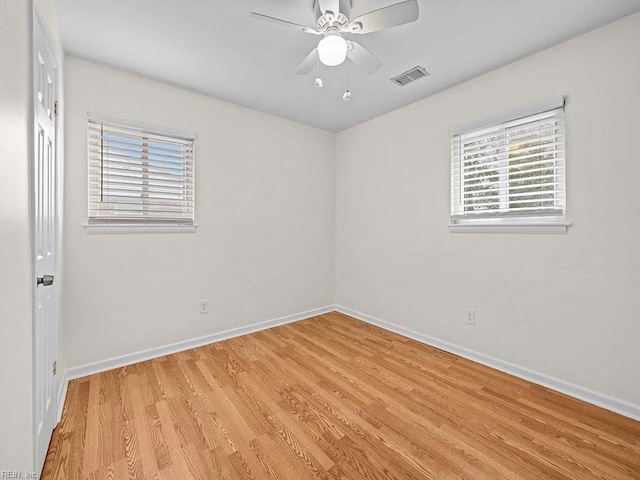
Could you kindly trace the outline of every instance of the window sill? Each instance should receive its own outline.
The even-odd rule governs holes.
[[[190,226],[184,225],[91,225],[85,224],[84,226],[88,234],[92,235],[113,234],[174,234],[195,233],[197,225]]]
[[[547,223],[523,223],[517,224],[495,223],[487,223],[471,224],[467,223],[453,224],[448,226],[450,233],[489,233],[512,234],[566,234],[570,223],[551,222]]]

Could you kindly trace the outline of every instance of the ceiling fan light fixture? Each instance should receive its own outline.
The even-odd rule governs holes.
[[[346,59],[348,48],[347,42],[338,34],[333,34],[325,36],[319,43],[317,51],[320,60],[324,65],[331,66],[336,66],[342,64]]]

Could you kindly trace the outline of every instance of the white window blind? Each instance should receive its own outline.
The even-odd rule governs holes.
[[[194,226],[194,135],[187,132],[179,132],[132,122],[119,121],[89,116],[88,125],[88,225],[132,225],[136,226],[177,225]]]
[[[454,224],[474,220],[497,218],[508,219],[563,217],[565,209],[565,131],[563,99],[560,106],[518,118],[458,133],[452,136],[452,191],[451,213]]]

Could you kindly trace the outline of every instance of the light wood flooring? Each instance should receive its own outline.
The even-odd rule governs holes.
[[[330,314],[76,380],[69,383],[62,421],[54,433],[44,469],[43,479],[160,479],[164,480],[213,479],[458,479],[640,479],[640,423],[334,312]]]

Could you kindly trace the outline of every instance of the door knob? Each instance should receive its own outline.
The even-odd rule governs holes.
[[[51,286],[54,282],[54,276],[52,275],[44,275],[41,277],[37,277],[37,286],[43,285],[44,286]]]

